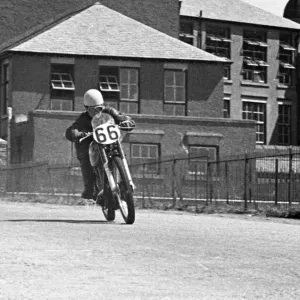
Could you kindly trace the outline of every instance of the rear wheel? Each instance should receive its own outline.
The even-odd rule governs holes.
[[[117,191],[116,195],[121,213],[124,220],[127,224],[133,224],[135,220],[135,210],[133,197],[132,190],[130,183],[121,158],[119,156],[115,156],[112,160],[112,173],[115,181],[117,185]]]
[[[107,221],[111,221],[115,220],[115,211],[113,208],[113,204],[111,200],[112,194],[111,196],[111,191],[104,188],[105,186],[104,181],[105,183],[106,176],[101,172],[100,168],[96,167],[95,166],[96,182],[96,188],[97,194],[96,203],[100,205],[101,205],[104,216]]]

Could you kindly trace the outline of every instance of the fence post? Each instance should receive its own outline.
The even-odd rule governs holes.
[[[244,175],[244,210],[246,211],[248,207],[247,200],[247,191],[248,187],[247,182],[247,172],[248,160],[248,156],[249,155],[245,154],[245,158]]]
[[[288,189],[288,202],[290,206],[291,204],[291,190],[292,184],[291,186],[292,176],[292,163],[293,157],[292,148],[289,148],[289,172]]]
[[[173,198],[173,207],[176,207],[176,160],[174,157],[172,167],[172,190],[173,196],[172,194]]]
[[[252,200],[252,174],[253,176],[252,171],[252,161],[253,161],[251,158],[249,161],[248,159],[248,163],[250,160],[249,169],[249,201],[251,204]],[[254,198],[254,205],[256,205],[255,200]]]
[[[143,181],[142,186],[143,187],[142,194],[142,208],[145,208],[145,164],[143,164],[142,167],[142,183]]]
[[[226,203],[229,204],[229,189],[228,191],[229,185],[228,170],[228,161],[225,161],[225,180],[226,196]]]
[[[277,206],[278,202],[278,158],[276,158],[275,163],[275,206]]]
[[[212,176],[211,163],[207,161],[207,205],[208,203],[208,202],[212,203],[212,196],[213,192],[212,179],[213,181]]]
[[[194,173],[195,171],[194,177],[194,181],[195,195],[195,200],[197,200],[197,163],[195,164],[195,168]]]

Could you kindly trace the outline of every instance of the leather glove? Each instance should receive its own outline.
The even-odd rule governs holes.
[[[124,121],[119,124],[119,125],[121,129],[122,130],[126,131],[130,131],[134,129],[132,128],[135,128],[135,122],[129,117],[126,118],[128,119]]]

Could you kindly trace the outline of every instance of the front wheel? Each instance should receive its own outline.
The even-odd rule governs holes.
[[[114,221],[115,219],[115,211],[112,204],[111,198],[112,196],[110,190],[105,189],[105,179],[107,182],[107,179],[103,172],[98,168],[100,167],[95,167],[94,170],[95,170],[96,180],[95,179],[96,186],[96,190],[97,196],[96,200],[97,204],[101,205],[103,214],[106,220],[109,221]]]
[[[121,158],[119,156],[115,156],[112,160],[112,173],[115,181],[117,185],[117,192],[116,194],[122,216],[126,224],[133,224],[135,220],[135,210],[133,197],[132,190],[130,183]]]

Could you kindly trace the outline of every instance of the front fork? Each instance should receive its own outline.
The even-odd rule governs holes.
[[[113,194],[117,192],[117,186],[115,181],[113,177],[112,171],[110,169],[108,165],[108,161],[106,153],[104,148],[100,146],[98,146],[98,148],[100,152],[101,160],[103,164],[104,170],[106,174],[110,187],[110,188],[113,193]]]
[[[106,174],[111,188],[112,193],[117,192],[117,186],[112,173],[108,165],[108,161],[106,153],[104,148],[100,146],[98,147],[99,149],[104,168]],[[132,179],[131,175],[126,158],[123,150],[121,145],[119,141],[118,140],[117,145],[118,151],[122,160],[129,182],[130,185],[132,189],[132,191],[134,191],[136,187],[135,186]]]

